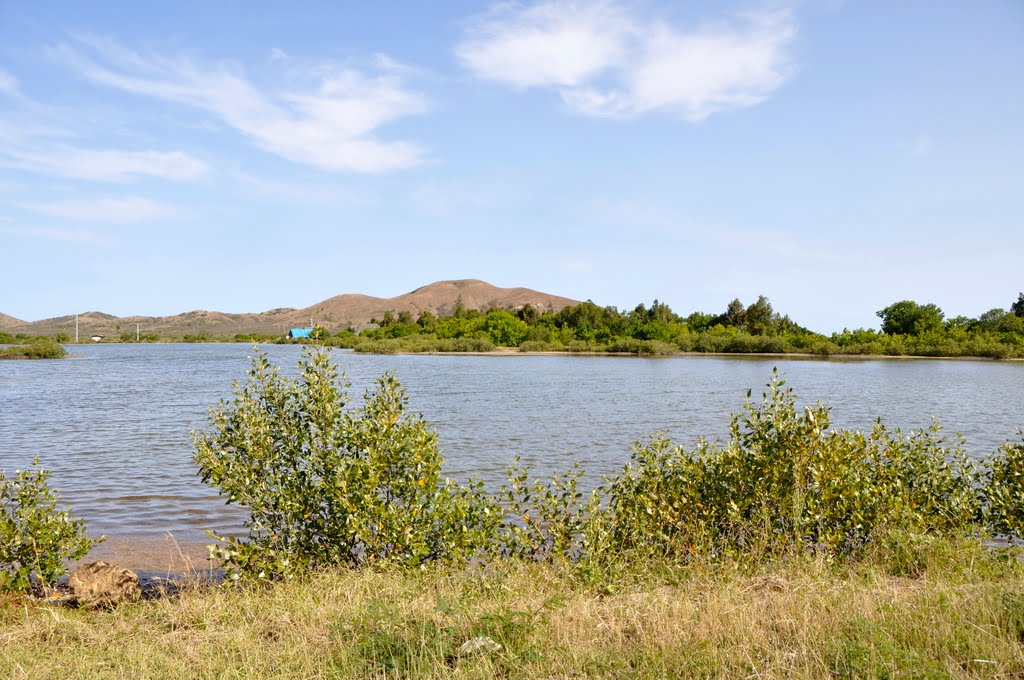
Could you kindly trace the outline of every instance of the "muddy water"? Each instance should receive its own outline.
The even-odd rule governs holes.
[[[580,461],[593,482],[625,463],[631,443],[661,429],[687,444],[699,436],[724,437],[730,413],[739,408],[748,387],[757,394],[776,365],[804,403],[821,399],[831,404],[836,425],[868,429],[875,417],[900,428],[925,427],[936,417],[950,433],[959,429],[972,452],[985,455],[1024,426],[1024,364],[972,361],[876,360],[834,361],[769,358],[676,357],[664,358],[544,356],[367,356],[338,351],[338,361],[352,383],[350,393],[355,401],[384,370],[394,370],[409,391],[411,407],[423,414],[439,433],[449,477],[460,478],[473,474],[497,484],[503,468],[516,454],[542,474]],[[230,395],[232,380],[244,378],[251,346],[215,343],[209,345],[103,345],[71,347],[76,358],[58,361],[0,362],[0,469],[24,468],[36,454],[53,473],[52,482],[93,531],[112,537],[104,549],[112,556],[151,553],[162,564],[200,555],[206,529],[240,532],[242,516],[196,478],[189,430],[205,428],[208,407]],[[271,360],[293,373],[299,347],[267,346]]]

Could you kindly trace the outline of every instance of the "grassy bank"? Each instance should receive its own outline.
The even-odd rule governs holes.
[[[599,582],[581,582],[573,571],[550,566],[499,563],[477,569],[333,571],[261,589],[209,589],[128,605],[111,612],[91,612],[10,600],[0,609],[0,672],[6,677],[466,677],[1008,677],[1024,673],[1024,576],[1017,560],[986,552],[976,544],[932,543],[909,573],[896,555],[839,567],[804,557],[749,571],[730,561],[709,566],[631,569]],[[500,643],[501,650],[459,655],[461,645],[481,635]]]

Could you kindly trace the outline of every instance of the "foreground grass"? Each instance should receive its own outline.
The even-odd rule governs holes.
[[[957,546],[941,550],[909,570],[891,562],[839,568],[804,558],[752,571],[733,564],[624,572],[590,584],[558,568],[509,564],[454,571],[340,571],[259,590],[198,589],[101,613],[8,599],[0,609],[0,676],[13,678],[82,677],[409,677],[425,678],[648,677],[1003,677],[1024,675],[1024,572],[1018,560]],[[476,636],[487,636],[503,645],[499,651],[459,657],[459,646]]]

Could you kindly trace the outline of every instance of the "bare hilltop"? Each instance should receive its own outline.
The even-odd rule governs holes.
[[[558,311],[579,301],[526,288],[501,288],[479,280],[466,279],[436,282],[395,297],[383,298],[359,294],[341,294],[301,309],[280,308],[258,313],[232,313],[198,310],[165,317],[143,316],[118,317],[100,312],[92,311],[78,314],[79,336],[101,335],[109,337],[135,331],[137,326],[142,333],[163,336],[180,336],[203,333],[215,336],[233,336],[241,333],[282,334],[292,327],[307,327],[311,321],[332,331],[358,326],[380,318],[389,310],[395,313],[407,311],[415,316],[426,310],[438,316],[451,315],[460,299],[466,309],[516,309],[528,304],[542,311]],[[46,335],[65,333],[74,336],[76,314],[29,322],[0,313],[0,331]]]

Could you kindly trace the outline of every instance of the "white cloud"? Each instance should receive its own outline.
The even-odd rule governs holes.
[[[685,32],[661,20],[645,20],[638,12],[612,3],[582,4],[549,0],[529,6],[503,5],[468,25],[466,39],[454,49],[460,61],[478,77],[502,82],[518,88],[553,87],[572,110],[588,116],[627,117],[660,110],[693,122],[717,113],[755,105],[765,100],[787,80],[793,70],[787,50],[797,31],[791,14],[783,11],[748,13]]]
[[[6,145],[0,141],[0,166],[25,170],[61,177],[105,181],[125,181],[135,177],[147,176],[180,181],[196,179],[207,172],[207,164],[181,151],[129,151],[105,149],[91,149],[59,144],[48,143],[44,140],[38,140],[31,151],[19,145]]]
[[[331,65],[320,66],[312,71],[312,80],[274,93],[263,92],[227,63],[207,67],[188,58],[145,57],[108,41],[86,38],[81,42],[92,50],[93,57],[84,56],[72,47],[62,46],[58,53],[88,79],[131,93],[180,103],[209,112],[253,141],[258,147],[294,162],[332,171],[381,172],[414,166],[423,160],[424,151],[416,145],[402,141],[382,141],[375,135],[378,128],[386,123],[425,111],[427,102],[421,94],[408,90],[396,74],[367,75],[354,68]]]
[[[469,23],[468,38],[456,47],[456,56],[479,77],[508,83],[518,87],[555,86],[574,87],[620,62],[624,58],[628,20],[620,10],[608,3],[544,2],[525,8],[515,4],[498,5],[484,16]]]
[[[38,213],[71,220],[112,224],[127,224],[174,219],[177,215],[176,210],[170,206],[142,197],[128,196],[115,198],[103,198],[85,201],[75,201],[61,202],[43,205],[29,205],[24,207]]]

